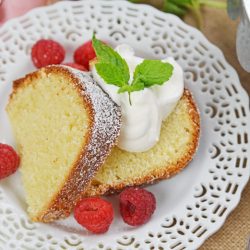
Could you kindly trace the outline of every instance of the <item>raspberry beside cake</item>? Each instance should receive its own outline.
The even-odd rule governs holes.
[[[121,116],[119,107],[93,81],[87,74],[64,66],[49,66],[14,82],[13,90],[7,107],[7,111],[12,125],[21,157],[21,172],[28,205],[28,211],[32,220],[47,222],[66,217],[70,214],[72,208],[86,188],[90,181],[109,154],[117,139],[120,129]]]

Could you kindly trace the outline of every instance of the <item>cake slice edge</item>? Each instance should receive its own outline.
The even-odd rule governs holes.
[[[97,179],[94,178],[88,188],[82,193],[83,197],[90,196],[94,196],[105,195],[120,192],[125,188],[129,186],[141,186],[154,183],[164,179],[167,179],[175,175],[185,168],[193,158],[198,148],[200,133],[200,117],[199,112],[192,95],[189,90],[185,89],[184,93],[177,106],[173,112],[175,112],[179,105],[187,105],[188,109],[188,115],[193,129],[191,137],[191,141],[189,142],[188,149],[177,161],[176,164],[164,165],[157,169],[139,177],[133,176],[131,174],[130,178],[118,181],[114,181],[114,183],[102,183]],[[102,167],[108,169],[108,158]],[[136,154],[136,158],[140,155],[141,154]],[[113,151],[109,157],[112,157]],[[167,119],[171,119],[171,115],[170,117]],[[128,151],[126,154],[130,154]],[[147,154],[147,152],[144,153]]]
[[[64,185],[60,189],[58,193],[54,195],[49,204],[38,214],[30,218],[34,221],[48,222],[67,217],[70,213],[77,200],[80,199],[80,195],[103,163],[110,152],[112,147],[116,144],[118,135],[119,135],[121,122],[121,116],[120,109],[98,85],[85,73],[70,68],[65,66],[54,65],[38,70],[42,72],[47,75],[60,73],[70,77],[76,90],[82,95],[88,108],[88,112],[91,118],[91,127],[87,136],[87,142],[85,146],[83,146],[73,166],[71,166],[72,171],[66,176]],[[25,79],[39,77],[38,72],[33,72],[25,77],[14,82],[13,87],[13,91],[10,98],[7,108],[8,113],[10,103],[19,89],[25,87]]]

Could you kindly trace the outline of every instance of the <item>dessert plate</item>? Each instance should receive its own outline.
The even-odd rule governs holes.
[[[0,141],[14,145],[14,142],[5,109],[13,80],[35,70],[30,59],[30,48],[39,38],[51,38],[61,42],[66,48],[68,57],[66,61],[72,61],[72,53],[74,49],[92,36],[92,31],[96,32],[98,37],[114,46],[125,42],[133,47],[138,55],[150,58],[162,58],[173,56],[184,69],[186,87],[191,90],[199,108],[201,117],[201,135],[199,148],[193,160],[186,169],[176,176],[148,187],[157,197],[157,209],[151,220],[146,224],[137,228],[128,227],[119,216],[117,197],[108,197],[114,204],[116,215],[109,231],[102,235],[92,235],[76,224],[72,217],[50,224],[32,223],[27,216],[23,190],[18,173],[0,182],[0,249],[113,249],[172,249],[177,250],[196,249],[212,234],[220,228],[229,214],[239,202],[241,193],[249,178],[250,130],[249,98],[241,86],[236,72],[226,61],[222,53],[197,30],[185,24],[178,18],[172,15],[166,14],[146,5],[134,5],[125,1],[101,1],[86,0],[74,2],[63,2],[31,11],[26,15],[6,23],[0,30]]]

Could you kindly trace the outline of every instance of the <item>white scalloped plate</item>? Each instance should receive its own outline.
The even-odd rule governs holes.
[[[66,48],[69,62],[72,58],[72,52],[78,45],[91,38],[92,31],[96,31],[98,37],[113,45],[124,42],[133,46],[137,54],[151,58],[162,58],[172,55],[182,66],[185,73],[185,84],[193,93],[201,114],[201,136],[199,149],[194,159],[184,171],[169,180],[163,181],[147,188],[155,194],[158,202],[156,211],[149,223],[137,228],[132,228],[123,223],[117,210],[117,199],[113,197],[109,198],[113,203],[116,211],[115,219],[108,233],[101,235],[91,235],[75,223],[72,217],[53,224],[30,223],[26,213],[26,206],[19,173],[0,182],[0,249],[114,249],[172,249],[176,250],[189,249],[196,249],[212,234],[221,227],[229,213],[235,208],[240,199],[241,193],[249,178],[250,124],[249,99],[239,82],[236,72],[226,61],[221,52],[214,46],[197,30],[188,26],[175,16],[166,14],[144,5],[134,5],[124,1],[94,1],[86,0],[75,2],[62,2],[55,5],[34,10],[22,17],[13,20],[4,25],[0,31],[0,141],[15,145],[4,109],[11,89],[11,81],[35,69],[30,61],[30,48],[35,41],[41,38],[50,38],[60,41]]]

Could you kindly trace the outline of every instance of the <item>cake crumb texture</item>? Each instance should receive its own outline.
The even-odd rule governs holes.
[[[168,178],[182,170],[190,161],[194,155],[198,146],[199,135],[200,131],[200,122],[198,110],[191,94],[188,90],[185,90],[183,95],[174,110],[166,120],[162,124],[160,139],[155,146],[146,152],[136,153],[127,152],[116,147],[112,151],[105,163],[100,169],[92,181],[88,189],[84,192],[83,196],[90,196],[101,195],[120,191],[128,186],[135,186],[153,183],[158,180]]]
[[[67,67],[57,66],[49,66],[14,82],[13,92],[10,98],[7,110],[13,128],[21,158],[21,171],[28,207],[28,212],[32,220],[47,222],[68,216],[72,208],[77,201],[80,193],[84,190],[90,180],[104,160],[114,144],[119,133],[120,125],[120,110],[103,91],[86,75],[77,71],[74,72]],[[100,150],[102,144],[106,145]],[[101,115],[96,113],[102,112]]]

